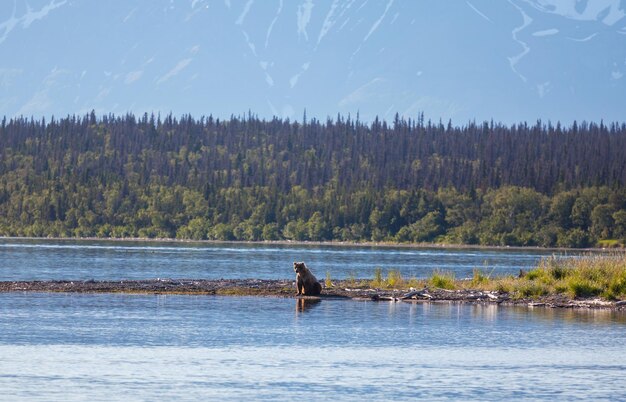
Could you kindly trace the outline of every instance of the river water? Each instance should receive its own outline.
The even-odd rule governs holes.
[[[376,267],[384,270],[399,270],[405,278],[422,278],[430,276],[434,270],[453,271],[457,278],[471,277],[474,267],[493,275],[518,274],[520,269],[527,269],[534,266],[543,258],[555,255],[555,251],[538,250],[414,248],[336,246],[228,243],[144,242],[0,239],[0,280],[49,280],[53,279],[96,280],[173,278],[234,279],[250,278],[263,279],[281,279],[293,277],[292,261],[303,261],[322,279],[328,271],[333,279],[344,279],[351,276],[359,278],[372,278]],[[566,254],[560,251],[557,256]]]
[[[304,305],[296,299],[271,298],[159,295],[0,293],[0,400],[289,400],[300,399],[373,400],[619,400],[625,398],[626,315],[620,312],[442,304],[424,304],[325,300]],[[457,278],[476,262],[483,267],[485,261],[498,272],[511,272],[533,264],[542,253],[469,251],[249,245],[209,245],[1,240],[0,247],[0,275],[3,279],[36,279],[194,277],[257,277],[250,264],[263,265],[264,278],[288,278],[291,259],[310,261],[324,270],[325,263],[337,278],[356,270],[357,277],[375,267],[400,269],[418,276],[427,260],[456,267],[451,261],[459,261]]]

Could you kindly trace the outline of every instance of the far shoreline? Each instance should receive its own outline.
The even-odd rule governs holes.
[[[166,238],[144,238],[140,237],[124,238],[80,237],[31,237],[9,236],[0,236],[0,240],[16,241],[20,240],[35,241],[60,241],[93,242],[99,241],[106,242],[117,242],[121,243],[128,242],[187,244],[226,245],[265,245],[288,246],[335,247],[376,248],[424,249],[433,249],[503,251],[533,251],[575,252],[579,253],[590,252],[625,252],[625,248],[606,248],[596,247],[578,248],[527,246],[511,246],[477,245],[445,243],[413,243],[379,242],[368,241],[364,242],[342,241],[302,241],[280,240],[262,240],[258,241],[238,240],[201,240]]]

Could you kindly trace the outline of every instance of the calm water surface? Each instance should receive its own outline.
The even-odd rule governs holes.
[[[439,304],[383,303],[329,300],[303,305],[295,299],[238,297],[19,293],[0,293],[0,400],[277,400],[314,399],[360,400],[621,400],[625,399],[626,314],[606,311],[581,311]],[[507,250],[459,250],[359,247],[121,242],[0,239],[0,280],[194,278],[290,278],[292,260],[304,260],[322,276],[328,269],[334,278],[371,277],[375,268],[398,269],[406,276],[427,276],[435,269],[453,270],[458,277],[470,276],[473,268],[486,266],[496,274],[513,273],[532,266],[551,252]]]
[[[624,352],[626,348],[626,315],[604,311],[581,311],[439,304],[382,303],[329,300],[301,307],[294,299],[194,296],[31,294],[0,294],[0,388],[4,400],[160,400],[164,399],[293,400],[297,398],[351,400],[413,400],[417,399],[498,400],[510,399],[547,400],[620,400],[626,395]]]
[[[229,278],[285,279],[292,276],[292,261],[304,261],[322,278],[328,270],[334,279],[344,279],[352,275],[363,278],[372,277],[377,266],[384,270],[397,269],[406,277],[428,277],[436,269],[455,271],[457,278],[470,277],[474,268],[480,268],[495,275],[518,273],[520,268],[527,269],[535,265],[543,258],[553,255],[554,251],[533,250],[431,249],[424,248],[416,249],[408,248],[300,245],[180,243],[50,240],[0,239],[0,280],[101,279],[201,278],[208,279]]]

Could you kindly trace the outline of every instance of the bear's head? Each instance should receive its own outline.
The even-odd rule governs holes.
[[[306,270],[306,266],[304,262],[295,262],[293,263],[294,271],[297,273],[302,273]]]

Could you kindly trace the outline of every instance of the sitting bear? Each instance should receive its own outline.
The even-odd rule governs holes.
[[[296,277],[297,295],[315,296],[320,295],[322,289],[321,285],[316,278],[306,266],[304,262],[294,262],[293,265],[296,273]]]

